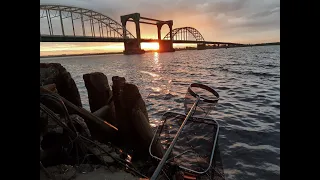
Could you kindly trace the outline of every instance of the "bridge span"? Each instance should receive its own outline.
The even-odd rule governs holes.
[[[141,47],[141,42],[159,42],[159,52],[174,52],[173,43],[186,43],[197,44],[198,49],[206,49],[206,45],[222,46],[220,45],[231,47],[242,46],[242,44],[237,43],[225,42],[205,41],[203,37],[199,31],[192,27],[182,27],[173,29],[173,20],[167,20],[165,21],[141,16],[139,13],[128,14],[120,17],[121,21],[121,24],[107,16],[97,12],[87,9],[75,7],[58,5],[40,5],[40,42],[123,42],[125,47],[124,54],[135,54],[144,53],[144,51]],[[145,24],[157,26],[158,39],[141,39],[140,24]],[[136,38],[131,32],[127,30],[126,26],[127,22],[135,22]],[[165,37],[161,38],[161,28],[165,25],[169,26],[169,31]]]
[[[123,38],[117,38],[103,37],[99,37],[79,36],[72,36],[52,35],[41,35],[40,40],[40,42],[125,42],[125,39]],[[240,45],[242,44],[234,43],[223,42],[207,41],[185,40],[172,40],[173,43],[193,44],[198,44],[200,43],[216,45]],[[141,42],[159,42],[159,40],[157,39],[141,39]]]

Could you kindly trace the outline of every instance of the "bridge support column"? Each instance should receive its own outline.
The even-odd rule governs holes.
[[[142,54],[146,52],[142,49],[141,50],[140,41],[136,39],[128,39],[124,41],[124,50],[125,48],[124,53],[125,55],[138,54]]]
[[[173,47],[173,43],[172,32],[173,21],[171,20],[169,21],[161,21],[157,22],[158,41],[159,45],[159,52],[173,52],[175,51]],[[164,24],[167,24],[169,26],[170,40],[161,40],[161,29]]]
[[[175,50],[173,47],[173,42],[170,40],[161,40],[157,41],[159,42],[159,52],[174,52]]]
[[[161,39],[161,29],[163,24],[159,24],[158,22],[157,27],[158,40],[160,41]]]
[[[197,50],[202,50],[207,49],[206,46],[206,44],[197,44]]]
[[[123,28],[124,46],[124,54],[128,55],[131,54],[143,54],[145,51],[141,49],[141,41],[140,22],[140,14],[138,13],[134,13],[132,14],[121,16],[121,20],[122,26],[126,28],[126,24],[129,19],[131,18],[135,24],[136,28],[136,34],[137,38],[135,39],[127,39],[126,34],[126,30],[124,29]]]

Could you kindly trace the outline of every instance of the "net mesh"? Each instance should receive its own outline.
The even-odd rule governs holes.
[[[198,175],[201,174],[202,179],[217,179],[213,178],[215,173],[224,172],[222,166],[216,166],[216,162],[213,156],[216,150],[217,138],[219,127],[218,123],[215,121],[205,117],[213,110],[219,99],[219,94],[210,87],[200,84],[195,83],[190,85],[184,99],[184,108],[185,114],[182,114],[174,112],[167,112],[163,115],[161,120],[162,124],[159,125],[154,135],[154,144],[160,143],[166,151],[175,137],[178,131],[190,110],[200,95],[200,99],[197,104],[190,117],[187,121],[180,134],[177,138],[176,142],[166,163],[173,163],[177,165],[182,169]],[[160,161],[163,157],[155,157]],[[151,150],[151,155],[153,154]]]
[[[207,170],[211,163],[211,157],[214,150],[215,139],[218,127],[218,125],[213,121],[209,119],[199,118],[194,116],[189,119],[183,129],[167,161],[168,162],[173,162],[186,170],[190,170],[199,172],[203,172]],[[187,115],[170,112],[166,112],[162,117],[163,122],[157,129],[155,136],[156,137],[155,141],[161,143],[165,150],[168,148],[175,136],[186,116]],[[163,157],[157,157],[161,159]]]

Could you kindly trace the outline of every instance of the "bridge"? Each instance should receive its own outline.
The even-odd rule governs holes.
[[[138,54],[146,52],[141,47],[141,42],[159,42],[159,52],[174,52],[173,43],[190,43],[197,44],[197,49],[206,49],[208,45],[219,47],[232,47],[243,46],[243,44],[226,42],[205,41],[203,37],[199,31],[192,27],[182,27],[173,29],[173,22],[171,19],[166,21],[143,17],[139,13],[135,13],[121,16],[121,24],[107,16],[89,9],[59,5],[40,5],[40,37],[40,42],[123,42],[125,47],[124,54]],[[140,24],[145,24],[157,26],[158,39],[145,39],[141,38],[140,28]],[[136,31],[136,38],[131,32],[127,30],[126,26],[127,22],[134,22]],[[169,31],[165,37],[161,38],[161,28],[165,25],[169,26]],[[41,32],[44,29],[48,30],[45,32]],[[54,31],[54,29],[59,29],[59,31]]]

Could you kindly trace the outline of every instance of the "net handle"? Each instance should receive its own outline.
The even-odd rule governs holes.
[[[198,87],[206,90],[210,92],[216,96],[218,98],[213,100],[212,100],[204,98],[205,97],[201,97],[201,101],[203,101],[209,103],[217,103],[219,99],[219,95],[215,90],[210,87],[203,84],[196,83],[192,83],[188,88],[188,92],[194,97],[196,98],[200,95],[197,95],[194,91],[193,92],[191,88],[194,87]]]
[[[198,103],[200,100],[200,96],[198,96],[196,100],[184,120],[176,134],[170,145],[166,151],[158,165],[150,179],[151,180],[156,180],[159,174],[162,169],[162,168],[166,162],[174,146],[177,141],[177,140],[185,125],[188,120],[192,115],[192,113],[196,107]]]

